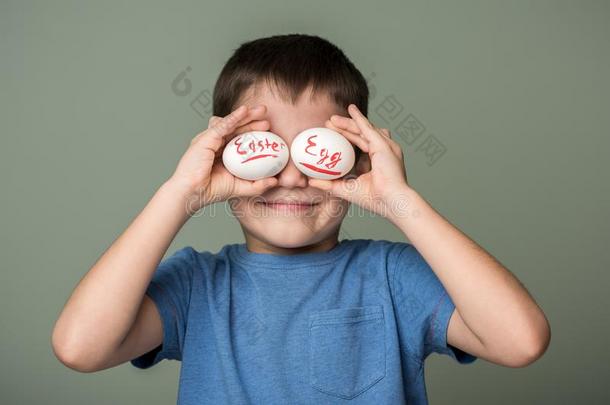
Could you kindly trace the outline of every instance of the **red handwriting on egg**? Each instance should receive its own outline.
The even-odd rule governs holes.
[[[286,147],[285,143],[281,143],[274,141],[270,141],[267,137],[263,140],[252,140],[243,144],[243,138],[235,138],[234,144],[237,146],[236,151],[239,155],[246,157],[246,159],[240,162],[243,163],[241,164],[257,159],[269,157],[277,158],[278,154],[273,152],[278,152]],[[249,155],[247,157],[243,155]]]
[[[326,148],[317,148],[317,143],[313,139],[317,137],[317,135],[313,135],[307,138],[307,145],[304,150],[305,153],[316,157],[320,159],[316,163],[317,166],[304,162],[298,162],[302,165],[312,170],[322,173],[333,175],[342,174],[338,171],[328,170],[334,168],[341,159],[341,151],[332,153]]]

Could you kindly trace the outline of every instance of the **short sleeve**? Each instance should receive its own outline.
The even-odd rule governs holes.
[[[412,358],[421,363],[433,352],[448,355],[460,363],[465,364],[475,361],[476,357],[457,348],[447,343],[447,332],[449,321],[455,309],[455,305],[442,284],[432,269],[413,245],[405,243],[397,243],[398,252],[391,256],[389,264],[394,269],[390,273],[392,279],[390,285],[402,348]]]
[[[147,288],[146,293],[156,305],[162,321],[163,331],[163,342],[154,349],[131,360],[131,364],[137,368],[146,369],[165,359],[182,360],[182,350],[185,334],[193,272],[193,256],[194,250],[190,247],[185,247],[160,263],[157,268]]]

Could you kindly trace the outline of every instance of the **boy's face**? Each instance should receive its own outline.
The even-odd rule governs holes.
[[[248,247],[252,250],[262,252],[284,252],[284,250],[317,245],[318,250],[333,246],[338,236],[339,227],[350,205],[345,200],[330,196],[322,190],[309,186],[307,177],[297,169],[290,159],[285,167],[276,177],[279,184],[256,197],[231,199],[231,206],[234,214],[242,226]],[[308,128],[325,126],[325,122],[334,114],[346,114],[325,95],[319,95],[311,100],[309,90],[304,92],[295,105],[283,101],[274,95],[267,86],[261,84],[255,94],[250,93],[242,103],[251,106],[262,104],[266,106],[266,114],[264,118],[270,123],[269,131],[283,138],[289,147],[297,134]]]

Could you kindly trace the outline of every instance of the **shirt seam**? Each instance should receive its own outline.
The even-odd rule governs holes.
[[[394,292],[395,290],[395,279],[397,271],[398,264],[406,251],[412,244],[408,244],[403,248],[398,255],[395,263],[393,263],[392,269],[392,273],[390,289],[390,294],[394,303],[395,300]],[[400,345],[400,351],[404,353],[407,357],[416,362],[418,369],[422,369],[424,365],[424,361],[416,357],[410,353],[405,348]],[[396,308],[396,310],[400,311],[400,308]]]
[[[426,334],[425,338],[429,338],[430,342],[434,342],[435,337],[436,325],[437,320],[439,311],[447,293],[443,292],[437,302],[429,324],[429,328]],[[432,353],[434,348],[434,344],[430,345],[425,343],[428,339],[424,339],[424,355]],[[432,348],[429,352],[427,351]]]

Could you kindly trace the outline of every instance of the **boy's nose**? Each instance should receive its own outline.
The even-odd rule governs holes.
[[[291,159],[290,159],[287,164],[282,171],[275,176],[278,178],[278,186],[289,188],[300,187],[305,188],[308,184],[307,177],[303,173],[299,171]]]

